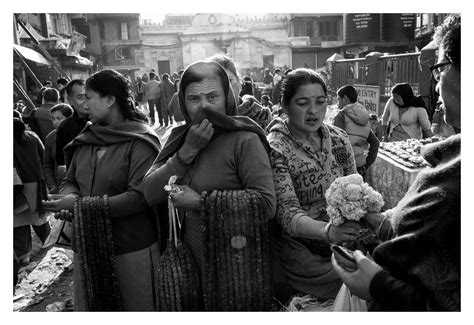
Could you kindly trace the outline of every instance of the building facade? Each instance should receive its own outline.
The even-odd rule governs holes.
[[[342,14],[291,14],[289,40],[292,56],[292,67],[303,67],[315,69],[324,67],[326,60],[335,53],[341,52],[343,45],[343,20]]]
[[[85,80],[94,70],[94,64],[95,58],[87,52],[83,43],[85,37],[79,33],[77,23],[85,19],[85,15],[75,14],[34,14],[22,13],[13,15],[14,35],[14,82],[15,96],[26,100],[26,95],[37,93],[45,81],[51,81],[54,85],[57,79],[61,77],[68,79],[80,78]]]
[[[99,69],[114,69],[123,74],[132,78],[140,71],[144,64],[141,38],[139,24],[139,13],[121,14],[87,14],[87,26],[83,27],[84,32],[90,40],[86,45],[86,49],[98,57],[97,64]]]
[[[288,18],[284,15],[269,15],[264,18],[256,19],[234,14],[195,14],[193,15],[167,15],[162,24],[155,24],[145,21],[141,27],[141,34],[143,42],[143,53],[145,64],[145,73],[153,69],[159,74],[170,73],[181,70],[194,61],[204,59],[218,53],[226,53],[234,59],[241,73],[248,73],[252,69],[281,67],[285,66],[289,67],[291,63],[291,53],[288,44]]]

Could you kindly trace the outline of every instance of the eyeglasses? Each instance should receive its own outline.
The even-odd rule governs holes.
[[[429,68],[432,74],[433,78],[437,81],[439,81],[441,72],[445,70],[445,68],[442,68],[448,65],[452,64],[452,62],[450,61],[444,61],[446,62],[441,62],[431,66]]]

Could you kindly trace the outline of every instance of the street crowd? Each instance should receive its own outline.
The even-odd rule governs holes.
[[[367,302],[368,310],[379,311],[460,311],[460,150],[461,142],[460,127],[460,15],[449,15],[432,36],[439,49],[438,63],[431,67],[441,104],[439,111],[450,129],[449,137],[426,147],[422,154],[430,166],[421,171],[403,199],[393,208],[380,212],[369,212],[359,221],[347,220],[341,224],[332,223],[328,217],[325,193],[337,178],[357,174],[365,181],[368,169],[376,160],[380,143],[432,137],[436,133],[425,109],[407,82],[395,85],[380,120],[381,127],[374,130],[368,110],[359,102],[356,89],[348,84],[336,90],[338,111],[331,124],[325,120],[328,107],[328,87],[326,79],[311,69],[294,67],[264,70],[263,76],[240,75],[233,59],[225,54],[219,54],[191,64],[181,71],[160,76],[153,70],[133,81],[114,70],[100,70],[85,80],[57,80],[55,88],[49,81],[38,94],[38,108],[29,111],[20,101],[14,105],[14,278],[19,267],[29,264],[33,230],[44,244],[51,232],[48,216],[72,224],[70,239],[74,255],[74,311],[149,311],[184,310],[227,311],[277,310],[274,301],[286,303],[296,296],[310,295],[322,302],[333,301],[344,285],[354,295]],[[164,144],[154,128],[171,128],[171,133]],[[342,246],[349,249],[347,259],[337,248]],[[262,82],[265,87],[259,88],[254,81]]]

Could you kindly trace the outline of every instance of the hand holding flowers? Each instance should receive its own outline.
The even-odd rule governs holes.
[[[362,176],[358,174],[353,174],[346,176],[340,177],[335,180],[328,189],[325,194],[327,205],[327,212],[330,219],[330,223],[334,225],[340,225],[348,220],[358,221],[368,213],[379,212],[384,204],[382,196],[369,185],[363,182]]]
[[[384,203],[382,196],[367,184],[363,182],[363,178],[358,173],[346,176],[340,177],[335,180],[328,189],[325,194],[327,205],[326,211],[329,217],[329,224],[337,226],[345,225],[350,221],[365,224],[361,219],[368,213],[379,213]],[[352,245],[347,244],[353,249],[358,249],[365,250],[364,244],[369,244],[375,240],[374,234],[366,227],[362,227],[359,231]]]

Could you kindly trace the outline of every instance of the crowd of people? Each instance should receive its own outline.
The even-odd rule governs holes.
[[[325,120],[329,102],[326,80],[313,70],[304,68],[264,70],[261,77],[264,87],[257,99],[252,76],[240,76],[232,58],[222,53],[191,64],[184,70],[161,78],[153,71],[132,81],[114,70],[100,70],[85,80],[57,81],[57,89],[48,86],[41,93],[41,105],[31,112],[14,112],[14,260],[21,265],[28,265],[31,246],[31,225],[43,243],[50,233],[48,213],[73,224],[72,247],[74,254],[74,309],[79,311],[96,310],[159,311],[157,274],[168,235],[169,202],[177,209],[182,232],[181,237],[195,264],[204,310],[272,310],[271,300],[261,299],[261,291],[245,290],[268,280],[268,293],[283,303],[297,295],[311,295],[325,301],[333,300],[344,283],[354,295],[367,301],[370,310],[388,311],[460,310],[460,67],[460,15],[450,15],[436,30],[433,38],[439,48],[438,63],[431,67],[447,123],[459,132],[426,148],[422,157],[431,164],[421,172],[397,206],[381,213],[367,213],[362,222],[347,221],[339,225],[331,224],[327,212],[326,191],[337,178],[353,174],[364,176],[376,159],[380,142],[427,138],[433,134],[426,110],[407,82],[395,85],[381,117],[383,133],[380,139],[372,128],[369,113],[358,101],[356,89],[350,84],[337,89],[338,111],[332,124]],[[377,245],[368,251],[354,250],[354,261],[348,262],[332,253],[331,245],[354,242],[365,226],[377,237]],[[174,126],[166,142],[162,145],[154,127],[157,114],[160,127]],[[170,193],[165,187],[174,176],[176,189]]]

